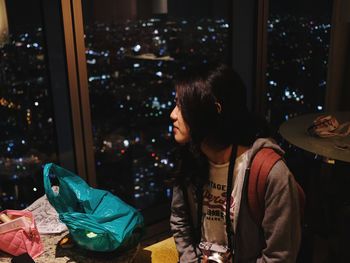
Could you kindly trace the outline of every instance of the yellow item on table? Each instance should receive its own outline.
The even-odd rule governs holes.
[[[177,263],[179,259],[178,254],[173,236],[169,238],[164,240],[156,243],[150,246],[146,247],[139,251],[135,259],[134,263]]]
[[[70,248],[74,247],[75,244],[70,235],[67,235],[61,239],[58,243],[59,246],[63,248]]]

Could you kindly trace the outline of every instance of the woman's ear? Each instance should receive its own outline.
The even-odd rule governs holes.
[[[221,104],[219,102],[215,102],[216,110],[217,108],[217,113],[220,114],[222,110]]]

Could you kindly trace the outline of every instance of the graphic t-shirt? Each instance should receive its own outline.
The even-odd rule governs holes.
[[[227,245],[226,226],[225,218],[227,183],[227,178],[229,163],[221,164],[220,165],[210,162],[209,173],[209,183],[204,188],[203,195],[202,240],[221,245]],[[247,159],[245,152],[237,158],[235,164],[233,181],[233,185],[235,185],[235,179],[237,175],[242,167],[242,163]],[[231,214],[230,216],[232,224],[234,216],[233,213],[235,201],[232,196],[231,201]]]

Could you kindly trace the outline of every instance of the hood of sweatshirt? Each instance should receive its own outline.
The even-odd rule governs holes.
[[[249,150],[247,154],[248,154],[248,159],[250,164],[253,158],[260,149],[265,148],[269,148],[273,149],[278,152],[281,156],[283,156],[285,152],[281,149],[273,139],[269,138],[260,138],[256,140],[253,145]]]
[[[234,231],[236,230],[238,219],[241,201],[244,182],[245,176],[247,172],[250,172],[246,169],[249,168],[252,161],[252,160],[258,151],[263,148],[269,148],[273,149],[283,156],[284,155],[284,151],[280,148],[274,140],[270,138],[258,138],[254,143],[250,149],[246,152],[247,156],[247,157],[246,161],[244,165],[245,171],[241,172],[240,176],[237,176],[236,181],[234,184],[232,194],[233,198],[235,201],[235,205],[233,209],[234,220],[233,221],[233,227]]]

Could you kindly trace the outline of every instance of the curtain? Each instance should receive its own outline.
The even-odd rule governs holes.
[[[350,111],[350,0],[333,0],[333,14],[331,28],[331,36],[328,69],[327,84],[326,101],[325,103],[326,107],[326,111],[330,112],[335,111]]]

